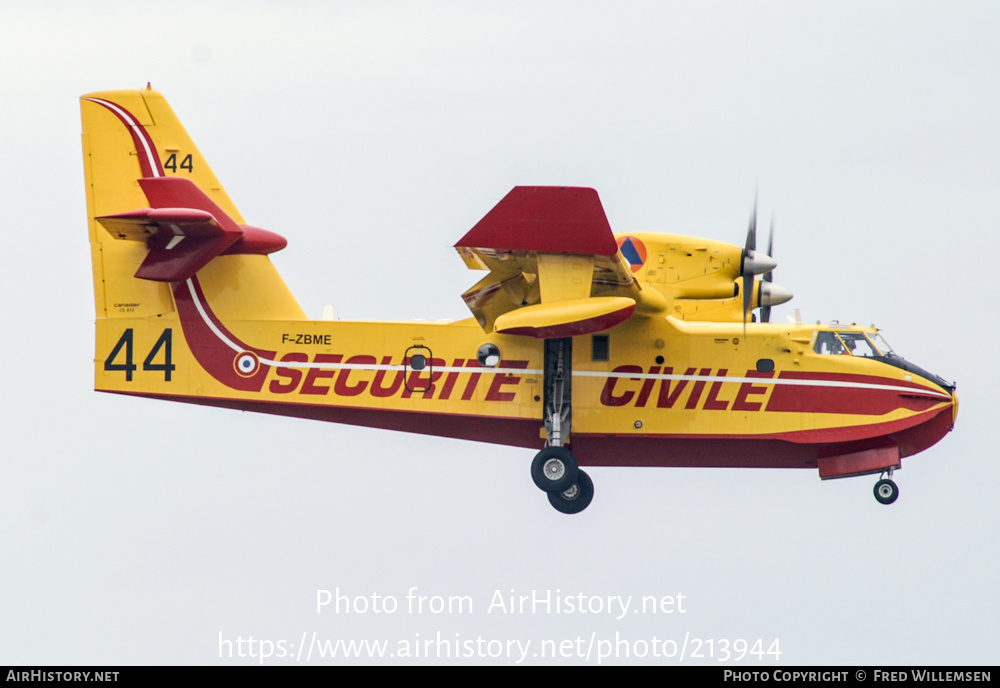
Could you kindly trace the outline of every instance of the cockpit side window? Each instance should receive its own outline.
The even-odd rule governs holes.
[[[820,331],[817,334],[814,346],[815,353],[825,355],[837,355],[847,353],[843,344],[834,332],[826,331]]]

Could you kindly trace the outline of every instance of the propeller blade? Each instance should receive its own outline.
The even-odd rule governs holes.
[[[772,307],[789,301],[792,297],[792,291],[773,283],[773,274],[776,264],[772,256],[774,247],[774,218],[772,214],[770,223],[767,255],[756,251],[757,199],[755,195],[753,210],[750,218],[745,248],[742,255],[741,274],[743,285],[743,307],[744,339],[746,335],[746,325],[750,317],[756,289],[756,302],[761,311],[761,322],[770,322]],[[755,275],[763,275],[759,281],[755,280]]]
[[[743,278],[743,315],[744,329],[751,309],[752,301],[752,291],[754,284],[754,278],[752,273],[744,273]]]
[[[767,255],[773,259],[774,225],[774,217],[772,214],[770,225]],[[770,323],[771,305],[762,305],[761,310],[761,320],[766,323]],[[773,268],[763,275],[763,281],[770,284],[773,280]],[[757,303],[764,303],[764,286],[762,283],[761,288],[761,293]]]
[[[772,215],[770,224],[767,256],[773,259],[774,251],[773,253],[774,237],[774,216]],[[772,281],[771,275],[773,268],[765,275],[764,279],[768,281]]]
[[[757,205],[757,197],[755,193],[755,199],[751,215],[749,221],[745,250],[752,251],[756,249],[756,227]]]
[[[757,194],[755,199],[749,223],[745,247],[742,258],[741,273],[743,280],[743,308],[744,340],[746,333],[746,323],[751,309],[754,280],[754,263],[756,244]]]

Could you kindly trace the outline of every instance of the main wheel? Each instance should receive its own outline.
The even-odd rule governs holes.
[[[890,479],[882,479],[877,482],[874,488],[874,495],[878,502],[885,505],[892,504],[898,498],[899,490],[895,483]]]
[[[546,492],[561,492],[567,490],[576,482],[579,471],[577,461],[570,451],[562,446],[547,447],[539,452],[533,460],[531,468],[531,477],[538,488]]]
[[[567,490],[560,492],[548,492],[548,498],[553,507],[562,513],[569,514],[576,514],[587,508],[593,499],[594,493],[594,485],[588,474],[579,469],[576,482]]]

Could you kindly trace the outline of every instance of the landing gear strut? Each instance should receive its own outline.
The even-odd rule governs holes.
[[[544,352],[545,378],[544,419],[547,438],[546,447],[537,454],[532,462],[531,473],[535,485],[547,493],[550,503],[561,513],[574,514],[585,509],[591,502],[594,492],[593,483],[588,475],[579,469],[575,457],[563,444],[570,431],[572,418],[571,397],[571,386],[572,338],[546,339]]]
[[[892,469],[888,469],[889,478],[880,479],[876,484],[874,488],[874,493],[876,500],[882,504],[887,505],[894,503],[898,497],[899,493],[899,489],[892,479]]]

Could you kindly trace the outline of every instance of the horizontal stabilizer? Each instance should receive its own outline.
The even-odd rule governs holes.
[[[515,187],[454,246],[458,248],[483,249],[502,251],[531,251],[545,253],[565,253],[604,256],[613,256],[618,253],[618,246],[597,193],[594,189],[574,187]]]
[[[510,311],[496,318],[493,329],[498,333],[503,334],[528,336],[540,339],[568,337],[590,334],[612,328],[628,319],[634,313],[636,302],[629,297],[593,297],[529,306]]]
[[[222,231],[212,214],[204,211],[187,208],[164,208],[158,209],[146,208],[97,218],[101,225],[117,238],[122,239],[146,241],[160,232],[163,227],[178,227],[177,237],[221,235]]]
[[[134,276],[142,279],[164,282],[177,282],[187,280],[218,255],[237,253],[267,254],[284,248],[286,241],[275,233],[254,227],[238,225],[189,179],[175,177],[142,178],[138,182],[152,207],[95,218],[116,239],[147,241],[149,252]]]

